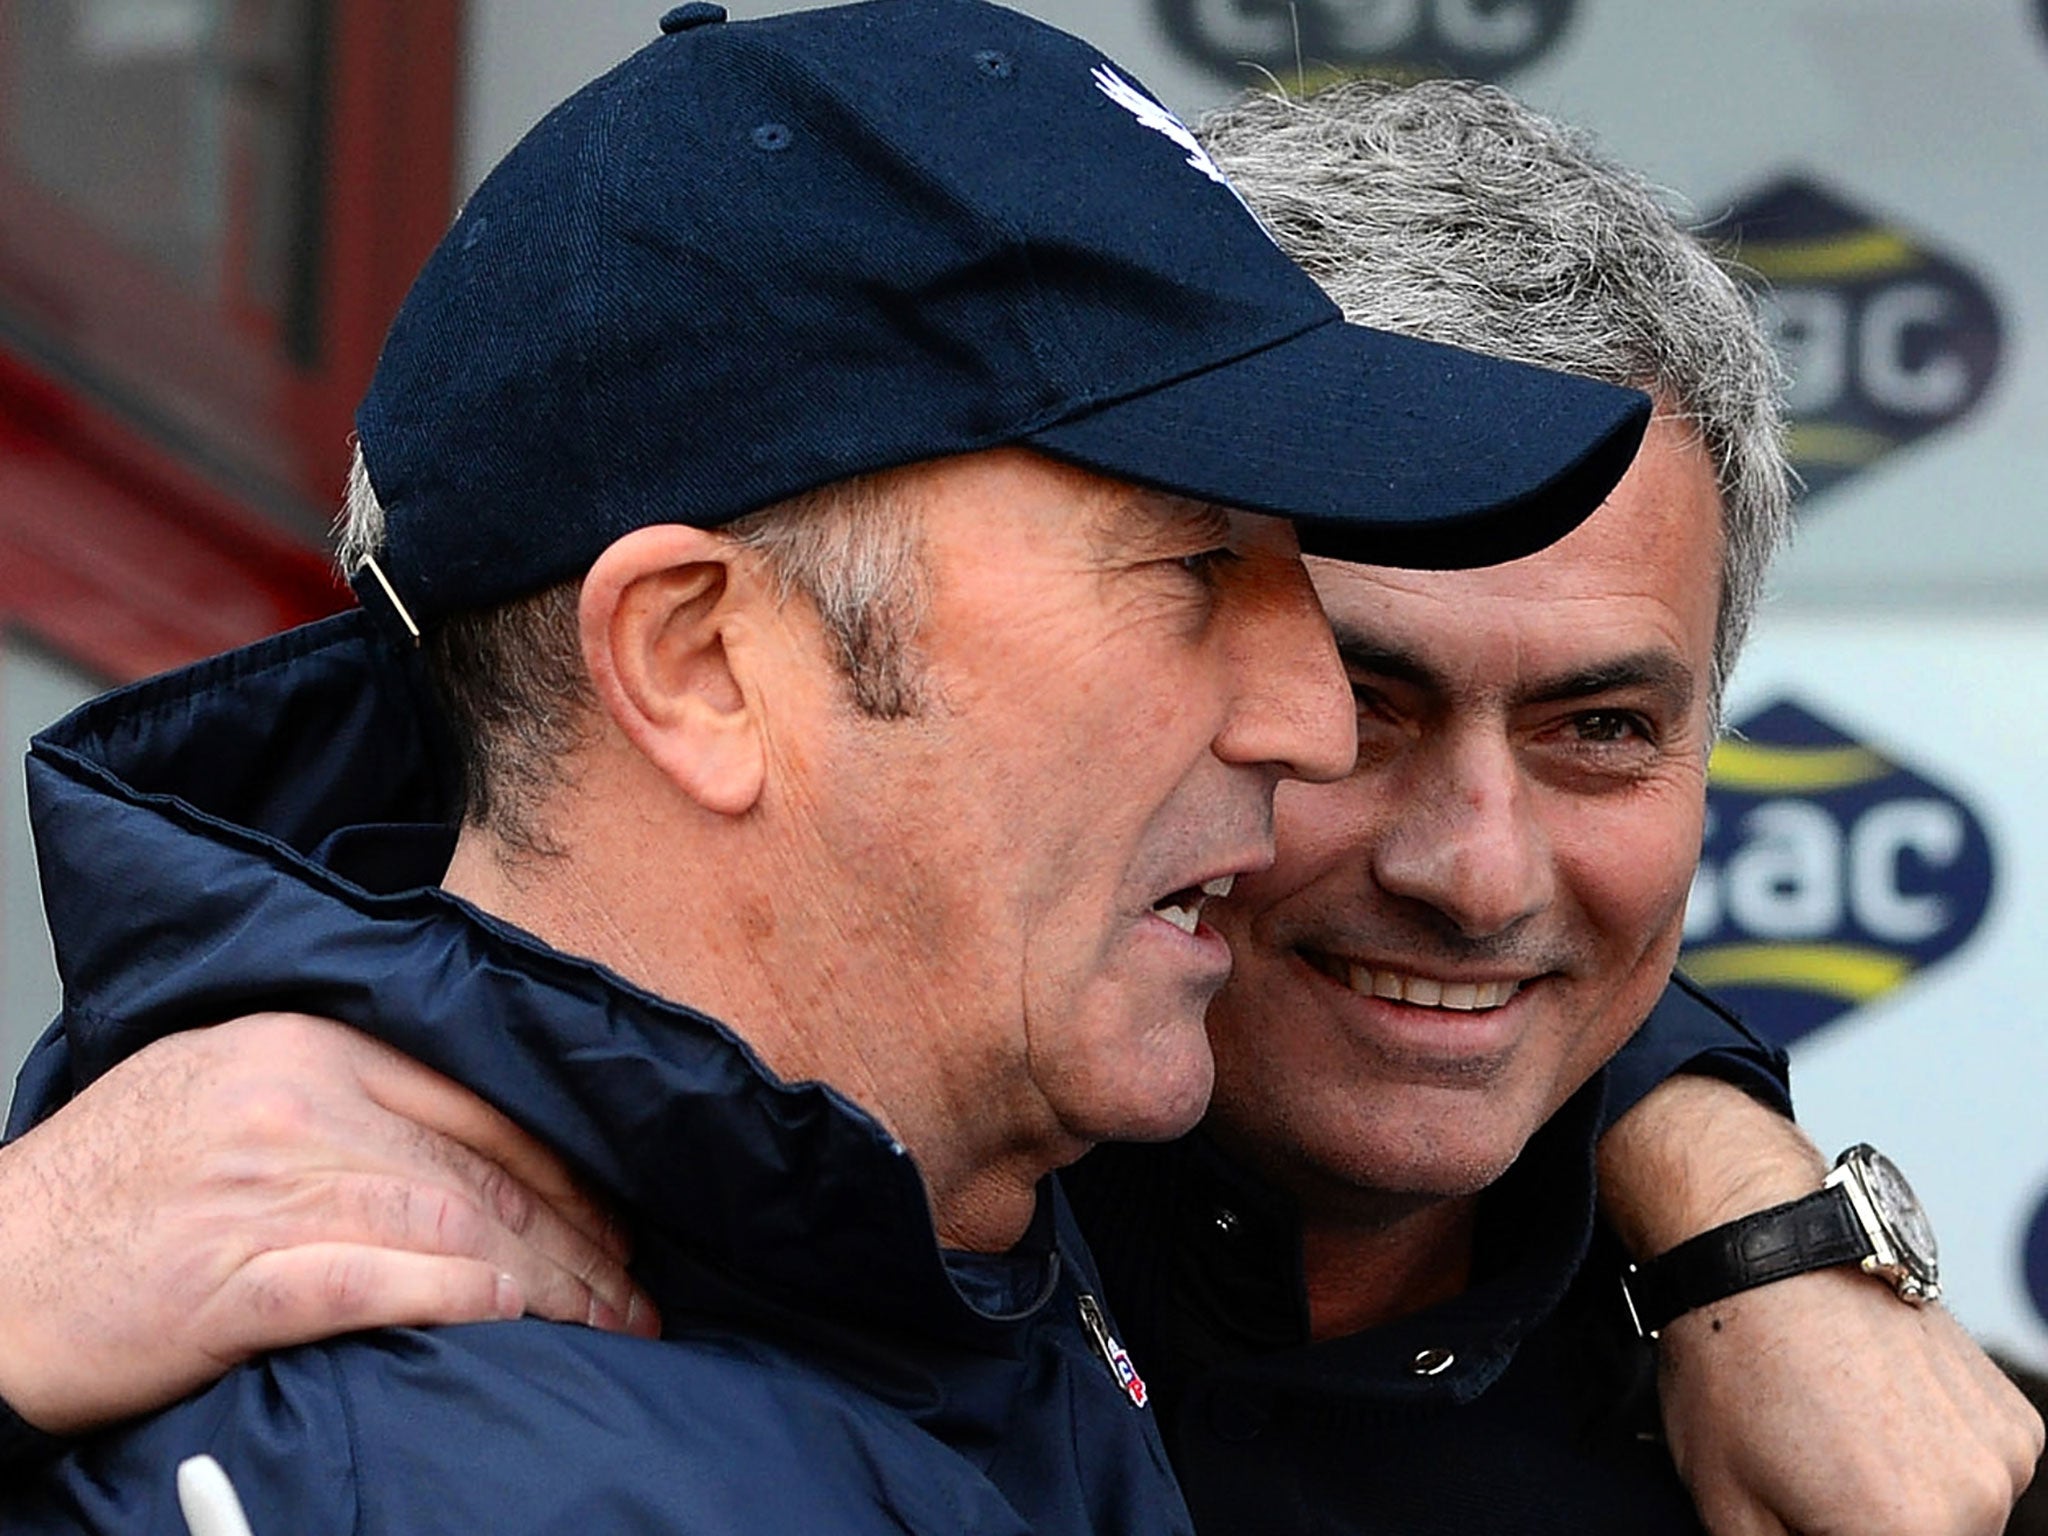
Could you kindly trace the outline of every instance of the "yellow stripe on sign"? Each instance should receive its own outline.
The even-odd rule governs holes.
[[[1871,276],[1908,269],[1918,264],[1921,257],[1904,235],[1880,228],[1845,236],[1835,236],[1806,241],[1759,241],[1746,243],[1739,249],[1739,261],[1773,282],[1794,282]]]
[[[1853,745],[1834,747],[1795,747],[1768,745],[1731,738],[1717,743],[1710,758],[1710,782],[1713,787],[1741,792],[1761,793],[1826,791],[1880,779],[1892,772],[1892,764],[1870,748]]]
[[[1897,987],[1912,972],[1911,960],[1885,951],[1847,945],[1751,944],[1721,945],[1684,951],[1680,963],[1687,974],[1706,987],[1733,985],[1772,985],[1824,993],[1855,1003],[1866,1002]]]
[[[1796,464],[1861,468],[1897,447],[1896,439],[1882,433],[1832,422],[1794,422],[1787,434],[1787,452]]]

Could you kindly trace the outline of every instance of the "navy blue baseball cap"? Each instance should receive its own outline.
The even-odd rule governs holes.
[[[735,24],[715,4],[682,5],[662,20],[662,36],[549,113],[483,182],[423,269],[390,332],[356,425],[369,476],[387,515],[381,571],[419,626],[579,577],[618,536],[653,523],[714,527],[833,480],[912,462],[1016,443],[1125,481],[1296,521],[1305,549],[1373,563],[1445,568],[1497,563],[1545,547],[1596,507],[1631,461],[1650,411],[1642,394],[1344,323],[1333,303],[1279,249],[1183,126],[1130,76],[1082,41],[983,0],[877,0]]]

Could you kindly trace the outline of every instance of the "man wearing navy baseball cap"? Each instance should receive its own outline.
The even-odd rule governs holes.
[[[560,1152],[641,1237],[638,1276],[666,1319],[661,1341],[518,1321],[433,1332],[384,1331],[266,1358],[133,1430],[84,1443],[5,1504],[9,1531],[175,1529],[172,1468],[200,1450],[223,1463],[262,1532],[523,1530],[1176,1531],[1188,1529],[1134,1368],[1048,1174],[1104,1138],[1166,1138],[1194,1123],[1211,1087],[1203,1014],[1231,962],[1202,902],[1270,861],[1275,783],[1342,775],[1355,749],[1348,693],[1298,550],[1429,568],[1495,562],[1540,549],[1588,515],[1628,464],[1648,416],[1643,396],[1351,326],[1278,249],[1184,129],[1128,76],[1079,41],[977,0],[882,0],[737,26],[702,3],[671,11],[660,39],[556,109],[481,186],[408,297],[362,409],[343,551],[365,609],[93,703],[38,742],[30,776],[67,999],[65,1047],[38,1068],[85,1082],[157,1034],[260,1007],[295,1007],[355,1022],[471,1087]]]

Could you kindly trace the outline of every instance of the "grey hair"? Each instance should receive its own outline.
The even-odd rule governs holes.
[[[579,627],[580,578],[490,609],[455,616],[429,629],[421,644],[460,757],[465,820],[492,830],[506,846],[538,856],[553,852],[536,816],[546,795],[563,783],[568,759],[592,725],[597,702],[582,657]],[[813,605],[856,710],[878,720],[912,717],[924,707],[922,667],[914,645],[930,598],[921,521],[907,471],[886,471],[837,482],[749,514],[722,529],[735,545],[761,558],[783,603],[800,594]],[[336,529],[338,562],[349,579],[384,551],[387,518],[357,447]]]
[[[1715,469],[1724,514],[1721,589],[1710,689],[1714,718],[1760,599],[1768,565],[1790,533],[1793,478],[1784,450],[1783,373],[1743,285],[1644,179],[1604,158],[1586,135],[1533,112],[1493,86],[1441,79],[1406,86],[1360,78],[1298,98],[1258,93],[1201,120],[1197,135],[1284,248],[1322,284],[1352,321],[1652,391],[1693,423]]]
[[[354,447],[346,484],[342,508],[335,526],[337,564],[345,578],[352,579],[369,561],[382,553],[386,537],[385,512],[371,482],[364,456],[359,445]]]

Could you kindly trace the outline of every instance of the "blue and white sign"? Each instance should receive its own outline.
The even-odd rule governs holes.
[[[1762,307],[1791,377],[1792,454],[1810,495],[1828,490],[1900,448],[1965,418],[1980,401],[1997,373],[2003,348],[2000,316],[1983,282],[1924,238],[1889,220],[1861,211],[1841,196],[1803,178],[1787,178],[1739,201],[1733,213],[1742,261],[1767,281]]]
[[[1687,910],[1684,968],[1735,1007],[1758,1032],[1786,1046],[1893,991],[1919,971],[1944,959],[1974,935],[1989,904],[1993,882],[1992,853],[1983,826],[1965,801],[1873,743],[1856,739],[1789,698],[1738,718],[1712,760],[1704,853]]]
[[[1866,1139],[1897,1158],[1926,1202],[1940,1234],[1947,1304],[1973,1332],[2033,1365],[2048,1364],[2048,1005],[2048,815],[2043,814],[2043,767],[2048,764],[2048,620],[2031,614],[1768,614],[1734,681],[1728,716],[1744,735],[1716,753],[1705,864],[1689,914],[1688,967],[1709,973],[1757,1027],[1789,1045],[1799,1116],[1826,1151]]]

